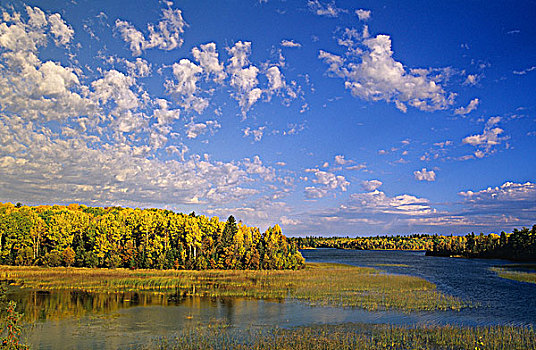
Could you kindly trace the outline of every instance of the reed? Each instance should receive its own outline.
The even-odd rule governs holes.
[[[512,280],[523,282],[532,283],[536,283],[536,272],[530,271],[522,271],[514,270],[510,268],[506,267],[494,267],[490,269],[498,274],[499,277]]]
[[[295,271],[285,270],[145,270],[69,268],[49,268],[4,266],[0,267],[0,279],[7,280],[24,288],[35,290],[72,290],[96,293],[111,293],[140,292],[187,296],[216,297],[242,297],[264,299],[278,299],[297,300],[312,305],[361,308],[367,310],[399,310],[406,311],[460,309],[468,305],[458,299],[438,292],[435,285],[421,278],[404,275],[388,274],[376,269],[338,264],[308,263],[305,269]]]
[[[357,349],[460,349],[481,350],[532,349],[536,348],[536,335],[533,328],[508,326],[472,327],[437,326],[417,326],[409,327],[389,325],[359,324],[324,325],[310,326],[287,329],[276,328],[268,330],[251,329],[247,330],[236,330],[224,324],[211,324],[207,325],[199,325],[183,330],[171,338],[156,339],[151,343],[140,348],[155,349],[183,349],[187,350],[200,349],[278,349],[301,350],[324,349]]]

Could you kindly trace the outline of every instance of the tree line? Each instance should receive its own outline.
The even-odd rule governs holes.
[[[478,235],[471,233],[464,236],[420,234],[388,236],[362,237],[353,238],[347,237],[323,237],[313,236],[290,238],[299,249],[316,248],[327,248],[369,250],[425,250],[427,255],[436,256],[457,256],[471,258],[498,258],[515,260],[536,261],[536,224],[531,229],[524,227],[520,230],[515,228],[511,234],[503,232],[499,235],[491,233],[485,236],[482,232]]]
[[[503,231],[500,235],[494,234],[484,235],[482,232],[479,236],[472,233],[463,236],[452,236],[434,240],[433,245],[426,253],[427,255],[438,256],[458,256],[472,258],[498,258],[525,261],[536,261],[536,225],[533,225],[531,229],[524,227],[520,230],[514,229],[512,233],[506,233]]]
[[[210,218],[192,213],[188,215],[160,209],[136,209],[117,207],[89,207],[79,204],[44,206],[26,206],[0,203],[0,264],[13,265],[69,266],[84,267],[171,269],[297,269],[304,266],[304,260],[294,243],[288,241],[277,224],[261,234],[260,229],[239,223],[231,215],[225,222],[216,217]]]
[[[358,237],[354,238],[346,237],[321,237],[309,236],[305,237],[291,238],[300,249],[315,248],[330,248],[345,249],[368,250],[426,250],[432,248],[434,236],[426,234],[411,234],[413,235],[403,236],[399,235],[393,236]]]

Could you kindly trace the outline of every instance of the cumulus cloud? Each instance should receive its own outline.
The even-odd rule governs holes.
[[[163,10],[161,19],[156,25],[152,24],[147,24],[148,38],[140,31],[127,21],[117,19],[115,23],[117,29],[124,41],[128,43],[134,56],[140,56],[145,49],[157,48],[168,51],[176,48],[182,46],[183,42],[182,34],[184,33],[184,29],[187,25],[182,16],[182,10],[168,8]]]
[[[421,181],[425,181],[432,182],[436,180],[436,175],[435,171],[431,170],[427,170],[426,168],[422,168],[421,170],[414,171],[414,175],[416,180]]]
[[[183,108],[189,110],[193,110],[200,114],[207,108],[209,103],[207,99],[197,96],[196,93],[198,89],[197,86],[198,81],[202,78],[203,69],[199,66],[187,59],[181,59],[178,63],[174,63],[172,67],[174,76],[176,80],[172,81],[168,80],[166,84],[167,92],[174,96]]]
[[[309,0],[307,4],[310,10],[317,15],[321,16],[334,17],[338,17],[340,13],[348,12],[347,11],[337,7],[334,1],[328,3],[324,3],[318,0]]]
[[[318,169],[307,169],[306,172],[312,173],[316,176],[311,182],[322,185],[329,189],[334,190],[338,188],[342,191],[346,191],[350,183],[346,180],[344,176],[340,175],[336,175],[330,172],[322,171]]]
[[[476,99],[471,100],[467,107],[460,107],[456,109],[454,113],[457,115],[464,115],[468,114],[477,109],[478,105],[479,105],[480,101],[478,98],[474,98]]]
[[[65,45],[70,42],[74,34],[74,30],[69,26],[65,23],[60,14],[56,13],[48,16],[48,21],[50,25],[50,32],[53,34],[56,45]]]
[[[369,10],[359,9],[355,11],[356,15],[358,16],[359,20],[363,21],[367,21],[371,16],[371,11]]]
[[[127,61],[126,59],[125,63],[127,67],[129,75],[133,76],[134,77],[148,77],[151,72],[151,64],[147,61],[141,58],[136,58],[135,62]]]
[[[423,198],[419,198],[408,194],[399,195],[394,197],[389,197],[383,192],[376,189],[376,190],[370,192],[351,194],[350,206],[345,207],[353,211],[403,215],[420,215],[432,213],[433,209],[429,205],[429,201]]]
[[[362,187],[367,191],[374,191],[378,188],[383,184],[381,181],[375,179],[373,180],[366,180],[361,182]]]
[[[463,202],[465,209],[462,215],[484,226],[499,225],[503,227],[528,226],[533,224],[536,213],[536,184],[532,182],[519,183],[513,182],[506,182],[499,186],[486,188],[482,190],[472,191],[471,190],[459,192],[459,195],[465,200]]]
[[[274,168],[264,166],[259,156],[257,155],[251,159],[245,158],[242,163],[244,165],[245,171],[249,174],[255,174],[261,177],[264,181],[273,182],[276,177]]]
[[[329,65],[328,73],[344,80],[345,88],[351,91],[352,95],[366,100],[377,101],[383,100],[394,103],[401,111],[406,112],[408,105],[424,111],[446,110],[453,102],[454,94],[448,94],[434,77],[430,77],[430,69],[418,69],[406,70],[402,63],[394,59],[391,47],[391,38],[387,35],[377,35],[376,37],[366,38],[358,42],[353,39],[353,45],[358,47],[348,47],[347,59],[324,51],[320,51],[319,58]]]
[[[257,77],[260,69],[253,65],[250,65],[249,58],[251,51],[251,42],[245,42],[239,41],[231,48],[227,48],[230,55],[229,63],[226,68],[230,75],[231,76],[230,85],[236,89],[235,97],[239,103],[239,105],[242,109],[242,113],[244,117],[246,112],[254,103],[258,101],[262,94],[262,90],[257,87],[258,83],[258,79]]]
[[[60,16],[51,15],[47,19],[41,9],[26,7],[29,17],[28,23],[24,22],[20,14],[15,12],[12,17],[4,11],[4,22],[0,23],[0,48],[2,52],[0,67],[0,104],[4,111],[24,116],[30,119],[63,120],[73,116],[86,115],[92,115],[96,107],[86,95],[86,88],[81,84],[78,76],[74,69],[64,66],[57,62],[51,60],[43,62],[38,57],[38,50],[47,44],[48,37],[57,41],[60,46],[70,41],[72,35],[70,27],[63,28],[59,25],[63,22]],[[49,24],[50,17],[56,25]]]
[[[465,137],[462,141],[464,144],[468,144],[473,146],[478,149],[473,154],[478,158],[482,158],[487,155],[492,153],[495,151],[494,147],[500,145],[504,141],[508,140],[510,138],[507,136],[501,136],[505,130],[495,126],[503,119],[500,117],[490,117],[486,123],[482,134],[478,134]]]
[[[479,204],[492,205],[495,203],[505,202],[528,201],[536,204],[536,184],[529,182],[522,183],[506,182],[500,186],[494,187],[489,187],[486,189],[474,192],[472,190],[459,192],[460,196],[464,197],[466,202],[474,204]]]
[[[328,192],[328,188],[323,188],[311,186],[307,186],[309,187],[305,187],[304,192],[306,198],[309,199],[317,199],[322,198],[326,196]]]
[[[251,136],[253,136],[255,142],[259,142],[262,139],[264,131],[266,127],[264,126],[262,126],[256,129],[252,129],[249,127],[245,128],[243,131],[243,133],[244,137]]]
[[[187,138],[194,139],[200,136],[209,132],[213,135],[216,130],[221,128],[221,125],[215,120],[209,120],[203,123],[194,123],[192,119],[189,124],[185,125]]]
[[[345,159],[344,155],[336,155],[335,158],[335,163],[339,165],[344,165],[350,163],[350,161]]]
[[[192,54],[196,60],[207,76],[207,80],[211,76],[215,82],[221,83],[225,79],[226,75],[223,64],[219,60],[219,55],[216,49],[216,43],[208,43],[200,46],[199,48],[195,47],[192,50]]]
[[[211,161],[207,158],[194,155],[184,161],[170,160],[161,160],[150,155],[147,146],[137,146],[119,142],[107,143],[97,139],[86,141],[83,136],[75,134],[68,137],[55,134],[51,130],[14,117],[8,118],[2,115],[0,119],[0,170],[3,174],[0,180],[1,196],[0,200],[4,201],[19,197],[21,193],[33,192],[31,200],[35,202],[70,202],[75,201],[90,204],[144,206],[159,203],[169,205],[207,203],[218,203],[223,200],[242,200],[258,193],[258,190],[246,186],[257,178],[265,178],[272,177],[270,168],[262,166],[256,158],[244,161],[244,165],[227,162]]]
[[[281,41],[281,46],[291,48],[300,48],[302,45],[300,43],[296,42],[293,40],[287,40],[285,39]]]
[[[478,81],[478,75],[474,74],[470,74],[468,75],[467,75],[466,79],[463,84],[463,85],[467,85],[472,86],[476,85]]]

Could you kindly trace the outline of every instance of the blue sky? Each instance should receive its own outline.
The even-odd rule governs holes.
[[[0,201],[35,205],[79,203],[103,206],[156,207],[225,218],[230,215],[263,229],[278,222],[287,235],[367,235],[423,232],[436,233],[498,232],[535,224],[536,210],[536,93],[536,30],[533,19],[536,9],[535,1],[277,1],[77,1],[2,1],[0,31]]]

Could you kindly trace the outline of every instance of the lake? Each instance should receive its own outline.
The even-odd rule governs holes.
[[[136,293],[110,294],[99,294],[63,291],[53,292],[14,290],[11,295],[20,305],[30,326],[26,330],[28,341],[34,349],[108,349],[134,347],[157,337],[167,337],[182,329],[196,325],[214,323],[229,325],[229,330],[244,329],[258,330],[269,327],[290,327],[315,324],[335,324],[348,322],[371,323],[386,323],[406,325],[428,324],[477,325],[536,325],[536,285],[499,278],[489,267],[509,264],[503,260],[462,259],[435,257],[426,257],[423,252],[399,251],[366,251],[323,249],[301,251],[308,262],[333,262],[378,268],[388,273],[416,275],[434,283],[444,293],[458,297],[476,306],[458,311],[443,311],[404,313],[396,312],[370,312],[357,309],[347,309],[328,307],[311,307],[296,301],[282,300],[259,300],[239,298],[215,298],[185,297]]]

